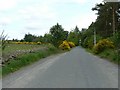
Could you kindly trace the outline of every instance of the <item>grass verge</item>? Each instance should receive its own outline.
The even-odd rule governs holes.
[[[98,54],[94,54],[94,52],[90,49],[86,48],[88,49],[85,50],[91,53],[100,57],[101,58],[107,59],[108,60],[116,64],[118,64],[119,60],[120,62],[120,57],[117,53],[116,50],[112,49],[106,49],[102,52]]]
[[[6,63],[4,67],[2,67],[2,76],[4,76],[8,75],[8,74],[16,71],[20,69],[21,67],[26,66],[33,63],[34,62],[40,60],[42,58],[44,58],[50,55],[58,53],[60,53],[64,52],[58,49],[53,46],[49,46],[47,49],[40,51],[39,51],[32,53],[22,55],[13,60],[10,60],[10,61]]]
[[[110,61],[116,64],[118,64],[119,58],[120,58],[117,53],[114,49],[107,49],[102,52],[97,55],[101,57],[101,58],[105,58]]]

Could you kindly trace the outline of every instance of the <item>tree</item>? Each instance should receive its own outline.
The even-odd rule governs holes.
[[[71,31],[68,36],[67,40],[75,43],[75,45],[77,45],[78,47],[79,43],[81,34],[78,27],[76,26],[74,30],[71,30]]]
[[[81,33],[81,44],[83,47],[92,49],[94,45],[94,32],[95,26],[95,22],[92,22],[90,26],[89,25],[88,29],[83,30]],[[98,34],[96,36],[96,42],[97,42],[101,39],[103,38]]]
[[[44,43],[44,37],[42,36],[38,36],[38,41]]]
[[[67,40],[68,34],[70,32],[66,31],[63,31],[62,36],[62,40]]]
[[[52,35],[50,34],[45,34],[43,38],[44,40],[44,42],[49,43],[53,42],[52,41]]]
[[[33,35],[29,33],[27,34],[25,34],[24,41],[29,42],[35,41],[36,36]]]
[[[64,34],[67,34],[67,32],[65,32],[61,25],[60,26],[57,22],[57,24],[51,27],[50,29],[50,33],[52,36],[52,44],[57,47],[60,45],[65,38],[66,36],[64,38]]]
[[[120,5],[120,3],[115,3],[111,2],[113,3],[108,2],[104,2],[104,4],[101,3],[96,5],[93,9],[92,7],[93,12],[94,10],[98,11],[97,15],[98,15],[97,19],[95,23],[96,23],[96,29],[98,33],[98,34],[104,37],[108,37],[114,35],[117,31],[118,29],[119,31],[119,25],[120,27],[119,23],[118,19],[119,21],[119,14],[118,14],[120,10],[119,11]]]

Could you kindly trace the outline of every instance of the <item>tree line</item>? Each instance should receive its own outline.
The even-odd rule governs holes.
[[[120,3],[118,2],[105,2],[105,1],[102,3],[94,5],[96,6],[92,8],[92,11],[97,11],[97,14],[96,12],[97,17],[96,21],[91,23],[91,25],[87,28],[89,29],[84,30],[80,33],[82,33],[82,45],[83,47],[87,47],[92,48],[94,44],[93,41],[94,43],[93,39],[94,41],[94,31],[96,34],[96,41],[98,42],[100,39],[109,38],[116,44],[116,47],[120,47]]]
[[[81,32],[81,44],[83,47],[88,49],[94,53],[97,54],[102,57],[107,58],[112,61],[113,61],[118,64],[119,64],[120,58],[120,2],[106,2],[104,1],[103,3],[97,4],[90,10],[95,11],[97,11],[96,16],[97,14],[97,18],[95,22],[92,22],[88,28],[89,29],[83,29]]]
[[[58,22],[57,24],[52,26],[50,29],[49,33],[44,34],[44,36],[36,36],[29,33],[27,34],[25,34],[24,38],[19,41],[24,42],[22,41],[31,42],[36,42],[47,43],[51,43],[55,46],[57,47],[65,40],[72,42],[74,42],[77,47],[79,45],[80,35],[81,33],[78,27],[77,26],[72,30],[70,32],[65,30],[64,29]],[[14,39],[13,41],[15,41]]]

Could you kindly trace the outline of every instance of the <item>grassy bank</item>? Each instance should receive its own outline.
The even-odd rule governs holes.
[[[87,49],[85,50],[91,53],[100,57],[101,58],[103,58],[110,61],[111,62],[116,63],[114,64],[118,64],[119,59],[120,61],[120,55],[119,57],[116,51],[117,50],[111,49],[107,49],[98,54],[94,54],[93,50],[89,49]]]
[[[13,56],[14,54],[14,56],[23,54],[28,53],[31,51],[31,52],[34,51],[45,49],[48,45],[42,45],[44,44],[40,45],[35,45],[27,44],[29,45],[25,44],[7,44],[6,48],[5,49],[2,53],[2,55],[5,61],[5,59],[9,59],[7,58],[12,55]]]
[[[31,64],[36,61],[41,60],[39,59],[44,58],[50,55],[63,52],[63,51],[60,50],[51,45],[47,45],[45,46],[44,44],[44,47],[47,47],[41,50],[38,50],[35,52],[24,54],[19,56],[13,60],[8,61],[10,62],[5,63],[5,64],[2,68],[2,75],[4,76],[8,74],[16,71],[20,69],[21,67]]]
[[[120,55],[119,57],[116,51],[117,50],[112,49],[107,49],[102,52],[97,55],[101,57],[101,58],[105,58],[110,61],[114,63],[118,64],[118,62],[120,58]]]

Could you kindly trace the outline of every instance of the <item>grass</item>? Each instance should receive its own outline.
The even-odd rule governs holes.
[[[18,56],[16,59],[12,60],[8,61],[10,62],[5,63],[5,65],[6,66],[2,67],[2,76],[8,75],[8,74],[16,71],[20,69],[21,67],[26,66],[35,62],[41,59],[42,58],[44,58],[50,55],[62,52],[62,51],[58,49],[51,45],[45,45],[43,46],[47,48],[45,49],[31,53],[25,54]],[[18,48],[21,48],[19,45]],[[24,48],[23,46],[22,49]]]
[[[27,49],[31,50],[32,49],[43,48],[43,45],[36,45],[22,44],[8,44],[3,52],[3,54],[7,54],[12,53],[18,50],[29,50]]]
[[[16,58],[17,57],[23,55],[27,53],[34,52],[41,50],[43,50],[49,48],[47,47],[51,45],[47,44],[35,45],[30,44],[32,45],[26,44],[8,44],[4,51],[2,53],[3,61],[4,59],[3,64],[5,60],[6,61],[7,61],[14,57]]]
[[[86,51],[87,51],[102,58],[106,59],[116,64],[118,64],[119,59],[120,61],[120,56],[118,56],[117,52],[113,49],[107,49],[102,52],[98,54],[94,54],[94,52],[90,49],[87,48]]]
[[[107,49],[102,52],[98,54],[101,58],[105,58],[111,61],[112,62],[116,63],[117,64],[118,64],[118,60],[119,56],[118,55],[114,49]]]

